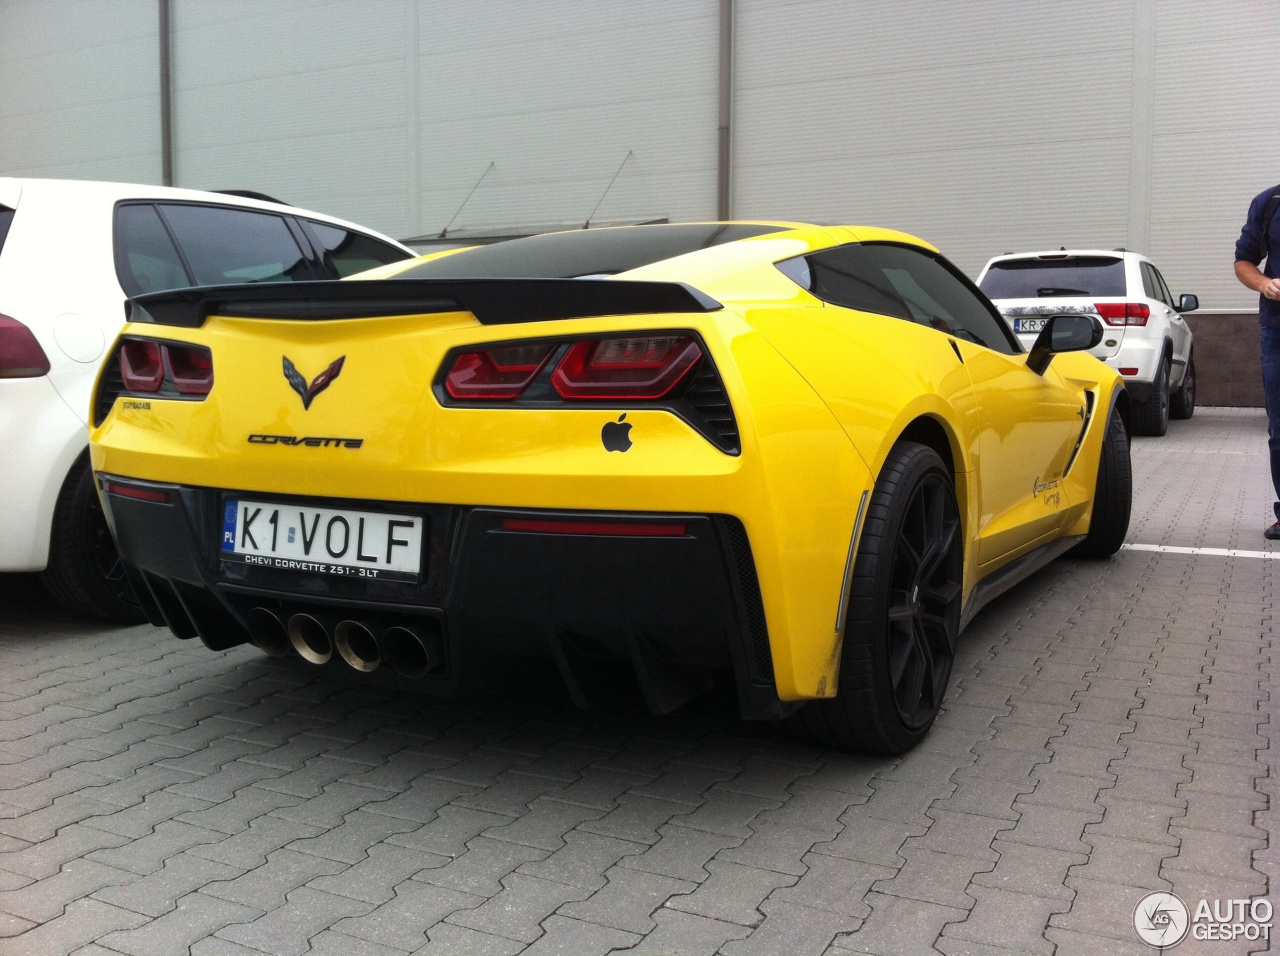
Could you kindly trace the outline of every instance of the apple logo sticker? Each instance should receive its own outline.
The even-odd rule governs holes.
[[[601,438],[605,449],[610,452],[626,452],[631,448],[633,443],[629,435],[632,425],[625,422],[626,413],[622,413],[616,422],[606,422],[601,431]]]

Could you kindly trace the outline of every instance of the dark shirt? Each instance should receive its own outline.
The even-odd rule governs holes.
[[[1273,216],[1266,236],[1263,235],[1264,225],[1261,221],[1265,204],[1273,190],[1269,187],[1252,200],[1246,222],[1236,243],[1235,261],[1246,261],[1258,266],[1265,258],[1266,264],[1262,271],[1265,276],[1273,279],[1277,274],[1276,269],[1280,267],[1280,211]],[[1261,326],[1269,328],[1280,328],[1280,302],[1259,295],[1259,321]]]

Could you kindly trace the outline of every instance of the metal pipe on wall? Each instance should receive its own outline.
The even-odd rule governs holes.
[[[730,220],[732,211],[732,144],[731,135],[733,72],[733,0],[720,0],[719,57],[719,109],[717,179],[717,217],[722,220]]]
[[[162,184],[166,186],[174,186],[173,165],[172,116],[172,103],[171,36],[170,21],[171,9],[170,0],[158,0],[159,70],[161,170]]]

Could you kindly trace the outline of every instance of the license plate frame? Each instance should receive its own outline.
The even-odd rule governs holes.
[[[1047,317],[1028,317],[1026,318],[1016,318],[1014,324],[1014,330],[1018,333],[1038,333],[1042,331],[1047,321]]]
[[[370,581],[420,582],[425,572],[424,559],[429,523],[426,515],[274,500],[230,494],[224,498],[219,555],[221,562],[310,575]]]

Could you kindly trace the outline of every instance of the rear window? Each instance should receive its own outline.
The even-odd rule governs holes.
[[[131,296],[144,293],[187,287],[192,283],[179,254],[154,207],[150,204],[132,203],[118,206],[115,213],[115,257],[117,276],[126,294]]]
[[[608,229],[591,229],[513,239],[460,252],[413,267],[400,274],[399,278],[570,278],[616,274],[716,245],[780,231],[779,227],[747,224],[665,224]]]
[[[196,284],[205,285],[229,283],[270,282],[313,279],[317,278],[282,217],[273,214],[223,207],[203,206],[195,204],[162,204],[159,208],[193,272]]]
[[[327,268],[331,269],[336,275],[343,278],[378,266],[410,258],[410,254],[397,247],[352,230],[310,220],[303,220],[322,250]]]
[[[1018,259],[992,263],[979,284],[983,292],[991,299],[1024,298],[1046,298],[1068,296],[1084,296],[1093,297],[1126,295],[1124,260],[1114,257],[1095,256],[1091,257],[1068,257],[1056,260],[1034,259]]]

